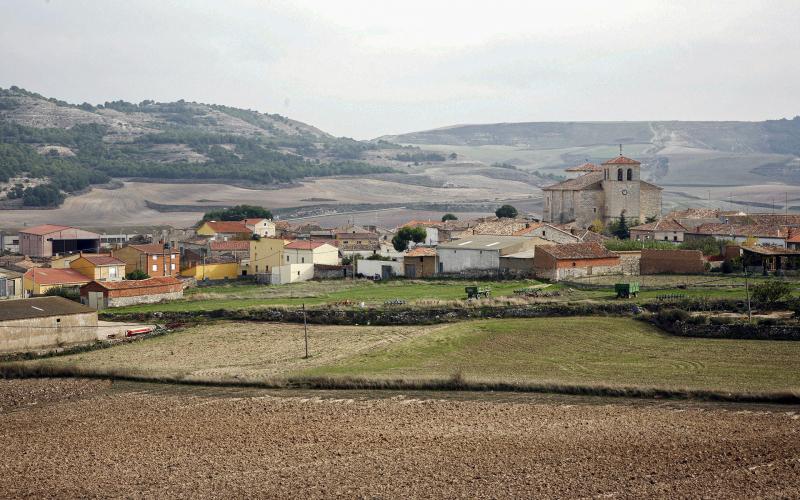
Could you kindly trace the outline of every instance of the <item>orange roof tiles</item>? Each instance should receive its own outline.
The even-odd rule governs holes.
[[[215,233],[253,233],[242,221],[207,221],[206,223]]]
[[[631,159],[621,155],[620,155],[615,158],[606,161],[602,165],[640,165],[641,162]]]
[[[31,268],[23,276],[36,284],[43,285],[73,284],[80,283],[88,283],[91,279],[72,269],[35,268]]]
[[[417,257],[436,256],[437,254],[436,249],[427,247],[416,247],[406,252],[405,257]]]
[[[557,259],[564,260],[596,259],[603,258],[612,258],[617,256],[598,243],[594,242],[588,242],[586,243],[579,243],[550,245],[537,247],[537,252],[540,251],[547,253]]]

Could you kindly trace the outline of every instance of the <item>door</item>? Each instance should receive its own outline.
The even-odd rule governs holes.
[[[383,265],[382,267],[381,265],[381,276],[383,280],[386,280],[392,277],[392,267],[387,265]]]
[[[411,264],[406,264],[405,267],[405,276],[409,278],[413,278],[416,277],[416,269],[415,265]]]
[[[94,308],[92,309],[100,310],[103,304],[103,292],[93,292],[91,290],[88,294],[89,307]]]

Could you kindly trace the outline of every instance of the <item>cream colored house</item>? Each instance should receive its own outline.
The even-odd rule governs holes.
[[[109,255],[97,254],[82,254],[76,259],[70,262],[70,268],[75,270],[95,281],[103,282],[106,281],[120,281],[124,279],[126,266],[125,262]]]
[[[338,248],[324,241],[306,240],[295,240],[284,246],[280,266],[271,268],[271,283],[276,284],[283,284],[309,280],[314,278],[314,265],[336,265],[340,264]]]
[[[274,222],[268,219],[256,218],[249,218],[242,221],[247,228],[251,230],[253,234],[257,235],[263,238],[273,238],[276,234],[276,227]]]

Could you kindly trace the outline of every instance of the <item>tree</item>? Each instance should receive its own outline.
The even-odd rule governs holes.
[[[126,280],[141,280],[148,279],[149,275],[145,272],[139,269],[136,269],[126,274],[125,277]]]
[[[458,219],[454,214],[450,213],[447,213],[442,216],[441,221],[444,222],[451,220],[458,220]]]
[[[68,288],[67,287],[55,286],[57,287],[52,287],[46,290],[43,295],[46,296],[59,296],[71,300],[76,301],[80,301],[80,297],[79,292],[76,288],[72,287]]]
[[[652,223],[657,221],[659,219],[655,216],[649,216],[645,218],[645,223]]]
[[[602,220],[598,218],[596,218],[592,223],[589,229],[591,231],[599,234],[603,232],[605,228],[605,226]]]
[[[756,303],[765,304],[777,302],[791,295],[792,288],[787,282],[781,281],[769,281],[761,284],[754,285],[751,290],[751,296]]]
[[[629,228],[623,212],[620,216],[617,224],[613,231],[614,236],[620,239],[628,239],[630,236]]]
[[[236,221],[251,218],[258,218],[273,219],[272,212],[260,206],[246,205],[238,205],[234,207],[211,211],[204,214],[202,221],[214,220],[227,221]]]
[[[401,252],[407,250],[410,242],[420,243],[424,242],[427,236],[427,232],[425,228],[420,226],[414,227],[409,227],[407,226],[400,229],[392,239],[392,243],[396,251]]]
[[[517,208],[507,204],[500,207],[496,210],[495,215],[500,218],[513,218],[517,217],[518,213]]]

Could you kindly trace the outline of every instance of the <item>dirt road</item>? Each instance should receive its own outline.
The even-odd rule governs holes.
[[[73,497],[77,496],[130,497],[330,497],[335,496],[393,498],[434,497],[689,497],[795,497],[800,495],[800,421],[797,408],[763,408],[670,403],[662,404],[580,400],[529,396],[506,399],[411,395],[374,398],[341,393],[282,394],[268,391],[117,384],[110,388],[101,382],[63,381],[0,381],[0,402],[25,390],[40,391],[49,384],[73,394],[65,399],[44,397],[38,404],[0,405],[0,489],[6,497]]]

